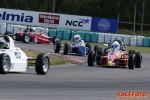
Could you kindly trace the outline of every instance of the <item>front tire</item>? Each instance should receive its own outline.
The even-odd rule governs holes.
[[[136,52],[135,60],[136,58],[135,68],[141,68],[142,56],[140,52]]]
[[[22,39],[21,39],[23,43],[29,43],[30,42],[30,38],[31,38],[29,34],[23,34],[22,37]]]
[[[88,65],[89,66],[93,66],[94,65],[95,55],[94,57],[94,52],[92,51],[90,51],[87,59]]]
[[[48,55],[44,53],[40,53],[37,57],[35,66],[35,70],[37,74],[45,75],[48,71],[50,66],[50,62],[49,57]]]
[[[64,49],[63,54],[66,55],[68,54],[69,47],[68,43],[65,43],[64,45]]]
[[[0,74],[7,74],[11,66],[11,63],[10,58],[8,54],[3,53],[1,54],[0,55]]]
[[[130,54],[129,56],[128,65],[129,70],[130,69],[134,69],[135,63],[135,54]]]

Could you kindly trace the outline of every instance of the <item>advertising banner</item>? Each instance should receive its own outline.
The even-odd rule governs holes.
[[[90,30],[91,28],[91,17],[83,16],[68,15],[61,15],[60,21],[61,25],[60,23],[60,28],[74,29],[81,30]]]
[[[100,18],[92,17],[91,31],[105,32],[108,33],[116,33],[117,29],[117,19],[112,19],[104,18]]]

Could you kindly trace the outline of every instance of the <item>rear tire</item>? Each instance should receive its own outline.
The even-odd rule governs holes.
[[[5,53],[1,53],[3,54],[0,54],[0,74],[7,74],[11,66],[11,63],[9,55]]]
[[[95,45],[94,47],[94,51],[97,52],[98,48],[98,45]]]
[[[94,64],[95,57],[94,56],[94,52],[92,51],[90,51],[87,59],[88,65],[89,66],[93,66]]]
[[[141,68],[142,56],[140,52],[136,52],[135,60],[136,58],[135,68]]]
[[[57,36],[54,36],[52,39],[52,43],[55,44],[57,40],[61,42],[61,38]]]
[[[63,54],[66,55],[68,54],[69,47],[68,43],[65,43],[64,46]]]
[[[35,66],[35,70],[37,74],[45,75],[48,71],[50,66],[50,62],[49,57],[48,55],[44,53],[40,53],[37,57]]]
[[[91,44],[90,43],[86,43],[85,47],[86,46],[87,47],[86,52],[87,56],[88,55],[90,50],[91,50]]]
[[[56,41],[56,43],[54,45],[54,51],[55,53],[59,53],[60,49],[60,41]]]
[[[31,38],[29,34],[23,34],[21,38],[22,42],[25,43],[29,43],[30,42],[30,38]]]
[[[135,63],[135,54],[130,54],[129,56],[128,65],[129,70],[130,69],[134,69]]]

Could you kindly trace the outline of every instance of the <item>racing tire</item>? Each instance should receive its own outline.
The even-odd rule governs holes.
[[[55,53],[59,53],[60,49],[60,41],[56,41],[56,43],[54,45],[54,51]]]
[[[142,56],[140,52],[136,52],[135,60],[136,58],[135,68],[141,68]]]
[[[102,55],[103,57],[103,49],[102,48],[98,48],[97,52],[96,61],[97,65],[100,65],[100,61]]]
[[[22,42],[25,43],[29,43],[30,42],[30,38],[31,38],[29,34],[23,34],[21,38]]]
[[[40,53],[37,57],[35,66],[35,70],[37,74],[45,75],[49,70],[50,66],[50,62],[49,57],[48,55],[44,53]]]
[[[93,66],[94,64],[95,57],[95,53],[93,51],[89,51],[89,54],[87,59],[88,65],[89,66]]]
[[[0,74],[7,74],[10,69],[11,65],[11,63],[9,55],[5,53],[1,53],[3,54],[0,54]]]
[[[86,51],[86,55],[88,55],[90,50],[91,50],[91,44],[90,43],[86,43],[85,47],[86,46],[87,47]]]
[[[54,36],[52,39],[52,43],[55,44],[58,39],[61,43],[61,38],[58,36]]]
[[[129,56],[131,54],[136,54],[136,51],[134,50],[129,50],[128,52]]]
[[[98,45],[95,45],[94,47],[94,51],[97,52],[98,48]]]
[[[65,43],[64,46],[63,54],[66,55],[68,54],[69,47],[68,43]]]
[[[130,54],[129,56],[128,65],[129,70],[130,69],[134,69],[135,63],[135,54]]]

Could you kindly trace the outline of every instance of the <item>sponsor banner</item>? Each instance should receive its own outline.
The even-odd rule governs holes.
[[[91,19],[92,17],[83,16],[79,16],[67,15],[61,15],[60,21],[61,25],[60,23],[60,28],[74,29],[81,30],[90,30],[91,26]]]
[[[100,18],[92,17],[91,31],[96,31],[110,33],[116,33],[117,29],[117,19],[112,19],[104,18]]]
[[[59,24],[60,14],[47,13],[43,12],[27,11],[21,10],[5,9],[0,8],[0,22],[10,23],[15,24],[20,24],[29,25],[38,26],[53,27],[57,27],[60,23]]]
[[[91,26],[91,17],[81,16],[68,15],[52,13],[41,12],[29,11],[22,10],[6,9],[0,8],[0,22],[10,23],[15,24],[21,24],[25,25],[40,26],[46,27],[63,28],[72,29],[85,30],[90,30]]]

